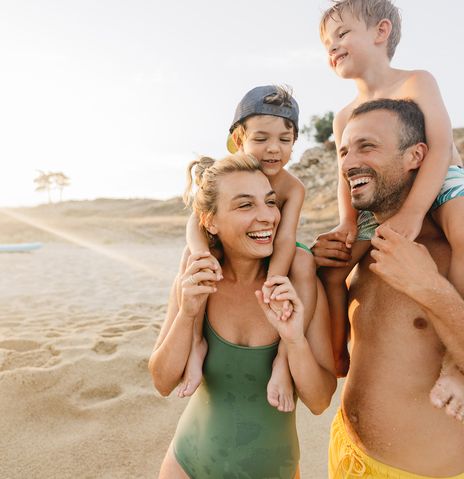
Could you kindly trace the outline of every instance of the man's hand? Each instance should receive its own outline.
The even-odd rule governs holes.
[[[415,291],[433,287],[433,280],[439,272],[436,265],[425,246],[414,242],[406,238],[393,230],[384,224],[383,224],[376,229],[376,236],[370,241],[374,248],[370,253],[375,262],[369,266],[372,271],[378,275],[386,282],[394,288],[413,297]]]
[[[351,252],[350,247],[347,246],[347,231],[339,231],[337,228],[329,232],[319,235],[314,242],[311,248],[317,266],[334,267],[346,267],[351,258]]]

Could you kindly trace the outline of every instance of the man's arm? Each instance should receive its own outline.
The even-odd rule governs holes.
[[[425,246],[408,240],[385,225],[378,228],[376,237],[371,240],[375,249],[370,252],[375,262],[370,265],[370,269],[394,288],[406,294],[426,310],[438,335],[460,369],[464,372],[464,300],[450,282],[439,273],[437,266]]]

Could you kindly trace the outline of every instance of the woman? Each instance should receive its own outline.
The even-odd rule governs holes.
[[[270,286],[277,285],[275,302],[270,305],[263,302],[261,289],[266,277],[267,258],[272,254],[274,238],[280,218],[275,196],[257,161],[250,156],[239,154],[215,162],[206,158],[192,163],[196,168],[198,190],[194,198],[193,207],[211,241],[222,250],[222,278],[216,275],[210,253],[191,255],[182,274],[178,276],[173,286],[167,316],[149,363],[155,386],[161,394],[168,395],[181,380],[190,351],[195,320],[205,314],[204,335],[208,344],[208,354],[204,363],[204,380],[189,402],[179,422],[175,436],[161,467],[160,478],[178,479],[191,478],[279,478],[292,479],[298,476],[299,449],[295,423],[295,413],[281,413],[267,403],[266,386],[280,339],[287,345],[290,369],[298,396],[317,415],[327,408],[336,386],[326,305],[321,300],[309,325],[306,338],[304,332],[304,308],[287,277],[270,278]],[[287,311],[275,312],[288,301],[292,305]]]

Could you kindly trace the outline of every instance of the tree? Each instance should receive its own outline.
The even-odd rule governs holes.
[[[39,174],[34,180],[36,186],[35,190],[40,192],[41,191],[46,191],[48,196],[48,202],[51,203],[52,202],[51,195],[51,190],[55,189],[59,190],[59,201],[62,202],[62,193],[64,188],[70,184],[70,179],[62,172],[45,172],[41,170],[38,170]]]
[[[322,144],[327,144],[329,141],[333,133],[333,123],[334,115],[332,111],[329,111],[322,116],[312,115],[309,125],[304,125],[301,131],[310,141],[312,136],[316,142]]]
[[[62,199],[62,192],[64,188],[64,187],[69,186],[70,182],[70,179],[64,173],[60,172],[57,172],[52,174],[53,176],[53,180],[57,189],[59,190],[59,200],[61,203]]]
[[[35,191],[46,191],[48,196],[48,203],[51,203],[51,198],[50,193],[52,186],[52,173],[48,172],[48,173],[38,169],[39,175],[34,179],[34,183],[38,186],[36,186]]]

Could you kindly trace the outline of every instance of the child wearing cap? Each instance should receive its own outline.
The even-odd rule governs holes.
[[[421,230],[424,217],[430,210],[435,221],[440,225],[451,247],[452,259],[448,277],[460,293],[464,296],[464,276],[462,272],[464,261],[464,223],[461,218],[464,205],[464,173],[461,160],[453,142],[451,124],[435,80],[429,72],[417,70],[408,71],[392,68],[390,63],[401,36],[401,18],[395,5],[390,0],[336,0],[332,6],[324,12],[320,24],[320,36],[328,54],[330,67],[341,78],[355,80],[358,92],[356,98],[336,114],[334,121],[334,137],[338,148],[342,133],[354,109],[364,102],[381,98],[399,99],[408,98],[415,101],[423,112],[425,117],[428,153],[402,209],[384,223],[412,241]],[[332,337],[338,376],[346,375],[349,363],[347,347],[346,288],[345,280],[351,267],[346,268],[347,263],[356,264],[369,248],[377,225],[368,211],[358,215],[352,205],[348,183],[340,176],[338,198],[341,224],[332,231],[321,236],[313,249],[318,265],[331,267],[320,272],[326,285],[332,320]],[[431,401],[438,407],[446,407],[447,413],[458,418],[459,409],[464,408],[464,377],[457,369],[455,364],[447,358],[440,377],[431,393]],[[317,246],[330,241],[330,250]]]
[[[290,276],[298,294],[305,304],[316,304],[315,297],[319,302],[316,307],[320,309],[326,307],[322,285],[317,285],[314,260],[308,248],[296,242],[296,231],[305,194],[304,186],[297,178],[284,169],[290,158],[293,145],[298,135],[298,105],[287,88],[272,85],[257,87],[249,91],[238,104],[230,130],[228,148],[232,153],[239,151],[252,155],[259,161],[262,168],[276,194],[281,215],[281,219],[274,243],[274,252],[270,259],[267,278],[274,276]],[[282,343],[273,365],[273,371],[267,389],[269,403],[280,411],[285,412],[291,411],[295,408],[293,386],[284,347]],[[199,385],[202,375],[202,365],[207,349],[206,341],[201,336],[202,325],[198,324],[185,374],[178,391],[180,397],[191,395]],[[192,214],[187,225],[187,244],[191,253],[208,251],[208,242],[199,229],[197,218]],[[273,288],[266,282],[263,286],[264,301],[270,304],[271,308],[280,308],[280,302],[274,301]],[[286,303],[280,312],[283,321],[290,315],[289,306]],[[315,311],[305,311],[306,324],[308,325]],[[219,261],[216,265],[216,272],[220,277],[221,271]],[[244,199],[243,209],[247,208],[248,204]]]

